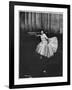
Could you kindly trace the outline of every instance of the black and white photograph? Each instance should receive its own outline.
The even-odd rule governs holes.
[[[69,42],[70,30],[70,6],[68,5],[62,5],[48,4],[34,3],[16,2],[10,2],[10,23],[10,61],[9,65],[10,69],[10,88],[27,87],[44,86],[69,85],[70,83],[70,61],[69,50],[70,50],[69,46],[70,40]]]
[[[62,47],[63,43],[63,14],[52,13],[51,11],[51,13],[35,12],[19,12],[20,18],[19,16],[20,25],[19,23],[20,27],[19,30],[20,28],[19,34],[20,38],[19,36],[19,46],[20,44],[19,49],[20,50],[19,54],[20,52],[19,56],[20,54],[19,63],[20,61],[19,66],[19,77],[21,78],[25,78],[42,77],[47,77],[62,76],[62,61],[63,45]]]

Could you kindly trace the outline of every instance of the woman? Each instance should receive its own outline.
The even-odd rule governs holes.
[[[58,41],[56,37],[48,38],[44,32],[43,31],[42,29],[41,34],[42,35],[38,35],[36,36],[40,36],[41,40],[41,41],[37,46],[36,51],[39,55],[40,54],[41,57],[40,58],[41,60],[43,55],[44,56],[48,58],[49,58],[54,55],[54,54],[57,50],[58,46]]]
[[[40,53],[40,58],[41,60],[43,56],[49,58],[54,55],[54,54],[57,50],[58,46],[58,41],[56,37],[48,38],[44,32],[43,31],[42,29],[41,34],[42,35],[38,35],[36,36],[40,36],[41,40],[41,41],[37,46],[36,51],[39,55]],[[42,62],[43,68],[42,66],[43,70],[43,74],[44,73],[48,72],[46,70],[47,67],[46,66],[47,62],[44,60],[42,60]]]

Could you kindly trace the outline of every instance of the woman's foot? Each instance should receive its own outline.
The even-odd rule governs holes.
[[[47,73],[47,71],[45,70],[43,70],[43,73]]]

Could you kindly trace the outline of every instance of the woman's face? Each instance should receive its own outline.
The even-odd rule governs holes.
[[[41,31],[41,35],[42,34],[45,32]]]

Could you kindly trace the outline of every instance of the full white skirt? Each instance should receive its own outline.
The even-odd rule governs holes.
[[[45,40],[46,41],[42,41],[37,45],[36,52],[41,55],[44,56],[48,57],[48,58],[54,55],[54,54],[57,50],[58,46],[58,42],[57,37],[51,37],[53,38],[49,38],[49,42]]]

